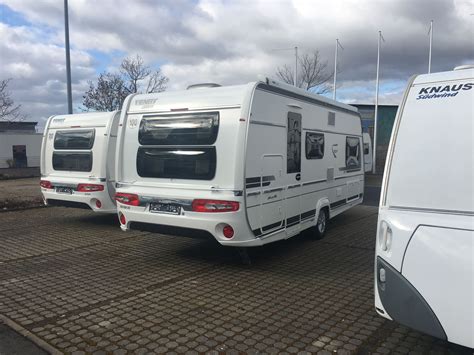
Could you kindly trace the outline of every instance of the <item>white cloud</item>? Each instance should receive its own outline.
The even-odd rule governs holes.
[[[340,53],[339,96],[342,100],[372,102],[374,87],[377,31],[382,30],[386,39],[382,49],[381,76],[383,80],[381,102],[397,103],[404,86],[394,87],[388,83],[395,81],[404,83],[411,74],[427,71],[428,32],[429,20],[435,19],[435,39],[433,51],[433,67],[434,71],[449,70],[457,65],[472,62],[474,57],[474,21],[469,14],[474,12],[472,1],[468,0],[390,0],[384,1],[362,0],[243,0],[239,1],[211,0],[190,1],[183,0],[139,1],[117,0],[98,1],[88,0],[74,0],[69,2],[74,87],[76,100],[80,102],[81,94],[87,87],[86,80],[95,77],[96,62],[90,52],[141,54],[148,63],[162,64],[164,73],[170,76],[170,89],[181,89],[192,83],[213,81],[223,84],[234,84],[254,80],[257,74],[274,75],[276,67],[285,63],[293,64],[293,50],[274,51],[298,46],[301,52],[319,49],[332,70],[335,37],[339,38],[345,48]],[[5,4],[25,17],[32,25],[28,27],[0,26],[2,63],[0,75],[15,76],[15,94],[27,110],[45,113],[65,108],[59,104],[65,101],[64,83],[63,16],[63,2],[55,0],[4,0]],[[105,68],[117,67],[121,58],[112,58]]]

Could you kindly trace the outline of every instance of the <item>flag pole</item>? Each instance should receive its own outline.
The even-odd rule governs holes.
[[[433,32],[433,21],[432,19],[430,23],[429,38],[429,54],[428,69],[428,73],[431,73],[431,69],[432,53]]]
[[[336,100],[336,89],[337,71],[337,65],[338,47],[338,39],[336,39],[335,53],[334,66],[334,74],[333,91],[333,100]]]
[[[294,79],[294,86],[297,87],[297,83],[298,67],[298,47],[296,46],[294,47],[295,51],[295,62]]]
[[[71,77],[70,55],[69,38],[69,31],[68,8],[68,0],[64,0],[64,9],[65,31],[65,42],[66,64],[67,86],[68,113],[72,115],[72,100]]]
[[[383,36],[381,31],[379,31],[377,51],[377,59],[376,82],[376,87],[375,102],[374,125],[374,137],[373,156],[372,173],[375,174],[376,172],[376,162],[377,142],[377,136],[378,114],[378,108],[379,86],[379,79],[380,59],[380,55],[381,41],[383,40]]]

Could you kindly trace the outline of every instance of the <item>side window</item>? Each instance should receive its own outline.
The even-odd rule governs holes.
[[[360,168],[361,163],[360,154],[360,139],[357,137],[346,137],[346,168],[349,169],[355,169]]]
[[[297,173],[301,171],[301,123],[302,117],[300,113],[289,112],[288,115],[287,140],[287,173]]]
[[[306,135],[305,153],[307,159],[322,159],[324,156],[324,134],[318,133],[313,133],[307,132]]]

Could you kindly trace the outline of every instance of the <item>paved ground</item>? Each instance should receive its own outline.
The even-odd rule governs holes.
[[[22,179],[0,180],[0,210],[4,210],[25,207],[42,206],[42,201],[41,192],[39,186],[40,178],[20,178]]]
[[[61,208],[45,208],[0,213],[0,313],[11,324],[26,332],[49,349],[72,354],[94,353],[103,354],[186,352],[193,353],[332,353],[389,353],[428,352],[462,354],[472,354],[470,350],[450,344],[384,320],[373,309],[373,252],[377,208],[361,205],[338,217],[332,222],[326,239],[319,241],[298,237],[251,251],[252,266],[243,265],[235,249],[221,247],[212,240],[193,239],[139,231],[124,233],[120,231],[114,216],[99,216],[87,211]]]

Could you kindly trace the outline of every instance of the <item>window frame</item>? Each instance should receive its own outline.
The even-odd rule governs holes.
[[[220,111],[211,111],[209,112],[188,113],[184,114],[143,116],[140,122],[138,133],[138,141],[141,146],[209,146],[215,144],[218,135],[220,124]],[[210,118],[214,121],[211,130],[210,140],[206,140],[190,142],[184,140],[176,142],[176,139],[169,135],[161,142],[158,140],[153,141],[152,138],[147,140],[143,135],[144,127],[148,122],[156,121],[159,122],[172,121],[174,120],[179,121],[180,119],[185,120],[199,119]]]
[[[90,172],[92,171],[93,163],[93,152],[91,151],[68,151],[60,150],[58,151],[53,151],[52,160],[52,164],[53,170],[58,171],[83,172]],[[57,166],[55,166],[55,155],[85,155],[89,156],[89,165],[88,170],[68,169],[61,168],[57,168]]]
[[[306,132],[305,139],[305,153],[306,159],[311,160],[319,160],[324,158],[325,152],[325,137],[324,133],[316,132]],[[308,138],[310,135],[321,136],[323,139],[322,147],[321,152],[322,150],[322,155],[320,156],[311,156],[309,155],[308,146],[307,141],[308,143]]]
[[[90,150],[93,148],[95,141],[95,128],[90,128],[92,129],[84,129],[76,130],[78,129],[62,130],[57,130],[54,135],[53,148],[55,150],[65,151],[66,150]],[[92,133],[90,138],[89,141],[89,145],[86,147],[58,147],[57,145],[57,141],[58,135],[59,135],[67,133]]]
[[[361,169],[362,162],[362,158],[361,141],[362,141],[361,137],[355,136],[346,136],[345,153],[345,170],[347,170],[356,171]],[[358,157],[358,164],[349,166],[348,165],[347,163],[349,158],[348,153],[348,147],[350,147],[348,143],[349,138],[350,139],[357,139],[358,143],[357,145]]]
[[[198,147],[188,146],[140,146],[137,151],[136,164],[136,169],[138,176],[143,178],[166,179],[198,180],[205,181],[209,181],[214,179],[216,173],[217,161],[217,151],[215,146],[202,146]],[[211,158],[209,161],[210,166],[209,171],[207,175],[203,176],[185,177],[175,174],[166,174],[163,176],[148,174],[144,173],[141,167],[141,162],[140,157],[141,157],[140,153],[147,150],[156,150],[166,152],[177,151],[175,150],[186,151],[199,150],[206,151],[210,152]]]

